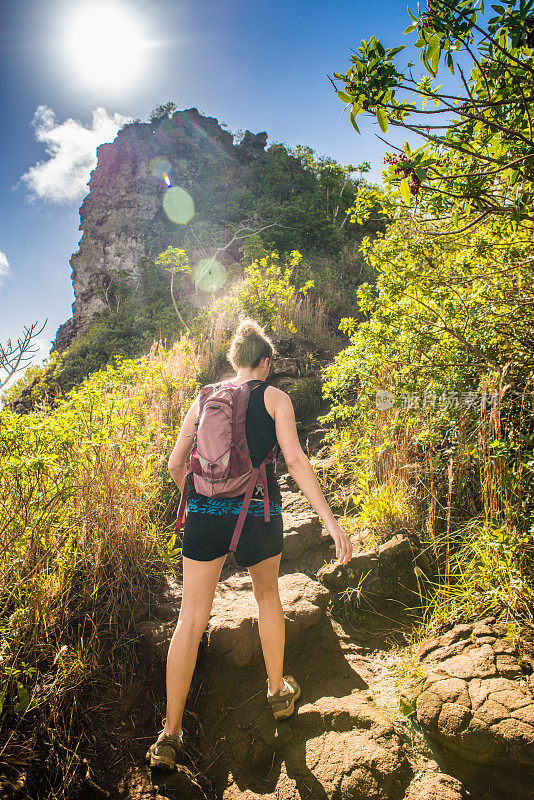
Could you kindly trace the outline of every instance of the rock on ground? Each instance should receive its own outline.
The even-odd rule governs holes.
[[[354,556],[348,564],[342,565],[338,563],[326,564],[317,572],[317,579],[333,592],[340,593],[347,589],[360,587],[365,596],[380,600],[403,599],[409,602],[418,596],[416,568],[416,556],[407,537],[401,534],[397,534],[373,550],[358,553],[358,542],[354,542]]]
[[[534,657],[528,650],[521,652],[517,641],[506,637],[507,626],[490,618],[476,623],[457,625],[443,635],[423,642],[417,655],[426,678],[416,699],[417,720],[428,736],[463,762],[492,766],[501,777],[507,776],[504,790],[514,797],[534,797]],[[484,775],[484,768],[477,773]],[[449,763],[455,763],[449,755]]]
[[[252,588],[252,583],[249,575],[237,574],[218,584],[213,603],[208,629],[208,646],[216,655],[223,656],[234,664],[242,666],[248,664],[252,659],[262,656],[257,619],[258,611]],[[286,646],[290,647],[310,628],[318,623],[329,601],[330,593],[324,586],[302,573],[292,573],[279,577],[279,590],[286,621]],[[169,645],[179,613],[178,596],[177,605],[163,604],[157,608],[158,618],[138,623],[137,630],[156,651],[161,661],[165,663]]]
[[[227,657],[237,665],[247,665],[252,658],[261,656],[261,648],[257,620],[258,611],[250,577],[237,575],[218,585],[215,596],[209,625],[208,646],[215,654]],[[291,646],[307,630],[318,623],[330,597],[329,590],[303,573],[294,573],[281,576],[279,580],[280,596],[286,619],[286,645]]]
[[[219,800],[323,800],[404,800],[417,771],[402,739],[402,729],[388,712],[376,702],[363,674],[363,661],[349,661],[349,653],[327,614],[323,613],[313,629],[313,635],[300,634],[297,646],[286,653],[285,672],[293,675],[301,686],[302,694],[291,719],[275,722],[266,701],[266,671],[261,659],[251,659],[245,666],[229,669],[213,648],[205,648],[202,668],[203,690],[197,709],[202,722],[202,767]],[[453,793],[460,785],[458,780],[440,784],[438,765],[434,764],[427,782],[427,798],[431,800],[430,786],[451,789],[442,800],[460,800],[468,794]],[[419,774],[427,774],[424,764]]]
[[[265,788],[273,796],[281,800],[351,798],[355,800],[400,800],[411,777],[411,769],[392,724],[378,708],[357,691],[344,697],[323,697],[300,706],[298,714],[292,721],[280,724],[277,732],[272,722],[266,719],[256,737],[236,742],[232,752],[232,782],[223,793],[223,800],[236,800],[242,796],[240,787],[244,779],[250,783],[251,766],[255,771],[252,782],[256,791]]]
[[[298,570],[314,574],[326,561],[334,557],[334,544],[332,539],[322,526],[321,520],[300,492],[282,491],[282,513],[284,526],[284,540],[281,564],[282,570],[287,569],[291,563],[298,561]]]
[[[466,800],[472,796],[458,780],[452,776],[443,774],[439,772],[430,772],[418,774],[411,783],[405,796],[405,800]]]

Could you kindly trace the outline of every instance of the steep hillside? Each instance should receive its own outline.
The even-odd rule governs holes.
[[[168,287],[171,275],[162,268],[154,268],[155,257],[169,246],[185,249],[192,267],[200,260],[216,256],[223,269],[217,290],[224,294],[231,276],[226,269],[243,257],[239,248],[252,241],[271,250],[286,251],[298,249],[308,257],[338,259],[344,247],[360,240],[363,227],[349,222],[346,213],[358,182],[341,173],[330,170],[327,181],[321,179],[321,171],[293,155],[282,145],[271,145],[266,151],[267,133],[245,133],[239,144],[214,118],[201,115],[195,107],[149,123],[132,122],[120,130],[114,142],[98,147],[98,166],[92,171],[88,191],[80,209],[80,228],[83,232],[78,251],[70,259],[75,297],[72,318],[59,327],[52,350],[62,351],[82,333],[88,330],[96,315],[131,315],[150,307],[154,313],[172,307]],[[206,298],[195,277],[182,280],[176,294],[185,307],[201,305]],[[358,282],[361,257],[356,255],[343,258],[346,287],[350,286],[351,261],[355,268],[354,283]]]

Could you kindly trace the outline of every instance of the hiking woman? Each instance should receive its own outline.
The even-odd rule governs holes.
[[[166,677],[167,699],[163,728],[148,753],[151,766],[173,769],[182,741],[182,717],[196,661],[200,640],[209,620],[215,591],[229,548],[244,495],[216,499],[197,494],[191,480],[186,488],[188,512],[185,518],[182,543],[183,575],[182,601],[178,621],[169,646]],[[299,442],[292,402],[288,394],[266,383],[276,347],[255,320],[245,319],[236,329],[228,353],[228,359],[237,375],[222,383],[237,386],[249,382],[250,394],[246,418],[246,437],[252,465],[257,467],[278,441],[289,472],[321,519],[336,545],[336,556],[343,565],[352,558],[352,545],[349,537],[337,523],[324,497],[312,467]],[[239,567],[248,569],[258,607],[258,626],[267,675],[267,699],[276,720],[293,714],[295,701],[300,695],[300,687],[292,675],[283,675],[285,636],[285,621],[278,588],[278,575],[283,543],[283,525],[281,509],[281,493],[272,462],[265,464],[271,521],[265,521],[263,495],[255,487],[234,556]],[[186,462],[192,447],[199,407],[198,395],[186,415],[178,438],[167,465],[175,482],[181,488],[187,469]]]

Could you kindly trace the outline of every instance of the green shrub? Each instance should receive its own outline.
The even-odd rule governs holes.
[[[21,748],[39,753],[43,733],[53,728],[66,747],[70,736],[79,739],[81,723],[101,701],[101,690],[115,680],[127,683],[136,637],[131,627],[134,611],[146,602],[167,569],[179,567],[180,550],[169,533],[176,507],[176,490],[166,465],[184,409],[198,390],[195,349],[190,341],[183,339],[168,352],[161,346],[140,360],[117,359],[117,364],[97,372],[61,399],[54,408],[44,405],[22,416],[4,408],[0,413],[0,482],[1,488],[0,549],[0,739],[4,759],[16,761]],[[68,767],[61,763],[57,765],[59,786]]]

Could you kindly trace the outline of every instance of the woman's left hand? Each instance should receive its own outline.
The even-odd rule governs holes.
[[[336,556],[339,560],[340,564],[346,565],[352,558],[353,554],[353,546],[350,538],[336,521],[327,527],[328,532],[333,539],[336,546]]]

